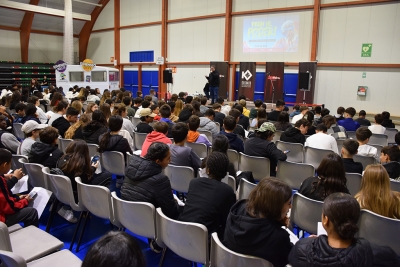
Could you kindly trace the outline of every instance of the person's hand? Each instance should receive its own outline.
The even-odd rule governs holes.
[[[287,216],[286,216],[282,219],[280,220],[282,221],[280,221],[283,226],[289,227],[290,221],[289,217]]]
[[[15,170],[12,175],[18,179],[18,180],[22,178],[25,174],[23,173],[21,168],[16,170]]]
[[[22,199],[26,198],[28,195],[26,194],[24,195],[20,195],[19,198]]]
[[[5,113],[6,111],[6,107],[2,105],[0,105],[0,111],[1,113]]]
[[[10,179],[14,176],[13,175],[12,173],[8,174],[5,174],[3,175],[6,180]]]
[[[34,199],[28,196],[30,195],[26,195],[25,198],[26,200],[27,198],[28,202],[32,201]]]
[[[91,167],[92,166],[95,167],[97,170],[99,163],[99,161],[95,162],[97,163],[92,163]]]
[[[317,238],[319,236],[312,234],[314,235],[311,235],[307,238]]]

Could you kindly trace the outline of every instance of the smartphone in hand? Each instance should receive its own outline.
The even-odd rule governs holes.
[[[92,164],[96,164],[98,161],[100,157],[99,155],[95,155],[95,157],[94,155],[91,161]]]

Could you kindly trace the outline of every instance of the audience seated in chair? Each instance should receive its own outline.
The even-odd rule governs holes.
[[[40,123],[47,124],[48,119],[49,119],[48,115],[41,109],[40,104],[40,99],[36,96],[32,96],[30,97],[29,97],[27,102],[32,104],[35,105],[36,109],[36,113],[40,122]]]
[[[200,107],[200,111],[202,114],[206,114],[204,113],[209,109],[206,105],[207,103],[207,99],[208,101],[207,97],[202,97],[204,98],[201,98],[200,102],[201,106]]]
[[[303,136],[307,133],[308,129],[311,125],[309,121],[305,119],[300,119],[295,123],[294,127],[289,128],[284,132],[281,134],[280,141],[282,141],[292,143],[300,143],[304,145],[305,141],[305,136]]]
[[[324,124],[320,124],[315,128],[316,134],[309,136],[305,142],[305,146],[316,148],[320,149],[331,150],[336,153],[339,153],[336,140],[335,138],[327,134],[327,128]]]
[[[372,146],[368,145],[370,137],[372,136],[372,132],[366,127],[361,127],[357,129],[356,133],[356,137],[359,144],[358,151],[358,155],[374,157],[377,162],[380,162],[380,155],[378,155],[377,148],[376,148]]]
[[[171,115],[171,108],[169,105],[165,104],[166,105],[161,106],[160,111],[161,117],[160,122],[164,122],[167,123],[168,127],[168,132],[167,134],[168,138],[173,138],[172,135],[172,128],[174,125],[174,123],[169,119]]]
[[[135,112],[137,112],[131,107],[132,105],[132,98],[127,96],[122,99],[122,103],[126,106],[127,110],[127,116],[129,117],[133,117],[135,116]]]
[[[250,127],[257,127],[257,123],[259,119],[267,119],[267,113],[265,109],[261,107],[257,109],[257,114],[256,118],[252,119],[251,124],[250,122]],[[285,113],[287,114],[286,111]],[[279,117],[278,118],[279,120]]]
[[[84,140],[83,129],[91,120],[91,117],[94,117],[87,114],[81,114],[80,117],[79,121],[72,125],[70,127],[66,132],[64,137],[66,138],[64,139],[79,139]],[[97,139],[98,141],[98,136]]]
[[[286,131],[287,129],[292,127],[292,125],[289,121],[289,114],[286,112],[283,111],[279,114],[278,119],[275,123],[274,121],[274,125],[277,131]]]
[[[38,227],[38,214],[36,209],[32,207],[27,207],[28,205],[33,199],[27,195],[23,195],[17,196],[12,193],[11,189],[24,175],[21,168],[13,171],[15,172],[8,174],[9,170],[10,172],[12,155],[7,149],[0,148],[0,217],[0,221],[4,223],[8,226],[11,226],[18,223],[23,223],[25,227],[32,225]]]
[[[346,109],[344,115],[344,119],[337,122],[337,124],[345,128],[346,131],[356,131],[360,126],[360,124],[356,121],[353,120],[354,115],[355,117],[356,111],[353,107],[350,107]]]
[[[345,108],[341,106],[337,108],[337,114],[333,117],[335,117],[336,121],[344,120],[344,115],[343,117],[345,110]]]
[[[26,105],[25,115],[26,114],[23,118],[22,117],[21,123],[25,123],[27,121],[31,120],[35,121],[40,124],[42,122],[38,119],[38,115],[36,113],[36,106],[33,104],[30,103]]]
[[[15,114],[12,114],[13,118],[14,118],[13,123],[22,123],[22,121],[26,114],[26,110],[27,108],[26,104],[22,103],[19,103],[15,105]]]
[[[242,114],[247,117],[251,116],[250,115],[250,109],[249,111],[246,107],[246,101],[247,100],[243,99],[239,101],[239,104],[242,106],[243,110]]]
[[[292,119],[291,123],[294,124],[298,121],[298,120],[303,119],[304,115],[309,111],[308,107],[305,105],[301,105],[299,109],[300,113],[294,116]],[[272,113],[271,111],[270,115]]]
[[[40,131],[46,127],[48,126],[45,124],[40,124],[33,120],[30,120],[25,123],[21,128],[24,133],[26,137],[18,148],[17,154],[19,155],[23,155],[29,157],[32,145],[35,143],[37,138],[39,138]]]
[[[386,128],[382,126],[383,121],[383,117],[382,114],[376,114],[374,118],[375,119],[374,124],[368,127],[369,131],[370,129],[373,134],[385,134]]]
[[[385,111],[383,112],[382,113],[382,117],[383,121],[382,122],[382,126],[386,128],[395,128],[395,126],[391,119],[390,118],[390,113],[386,111]]]
[[[248,117],[243,114],[243,106],[239,104],[237,104],[232,108],[238,110],[240,114],[239,115],[239,119],[237,124],[242,126],[244,128],[242,129],[248,130],[248,129],[250,126],[250,121]],[[229,115],[231,115],[230,113]]]
[[[134,127],[132,123],[129,119],[125,118],[127,117],[127,110],[125,105],[123,104],[119,104],[114,106],[114,109],[112,113],[114,115],[118,115],[122,117],[123,119],[123,124],[121,129],[128,131],[128,133],[133,137]]]
[[[225,114],[221,112],[221,105],[217,103],[215,103],[212,107],[215,113],[214,117],[214,121],[219,123],[220,127],[220,130],[222,130],[223,123],[223,119],[224,119],[226,115]]]
[[[342,159],[344,167],[346,173],[357,173],[362,174],[364,168],[363,167],[362,163],[358,162],[354,162],[353,157],[357,152],[359,146],[358,142],[352,139],[348,139],[343,142],[343,143],[341,151]]]
[[[349,191],[346,186],[347,180],[345,174],[344,166],[341,158],[338,154],[334,153],[328,153],[322,160],[316,171],[318,176],[309,177],[304,180],[298,192],[304,196],[317,201],[322,201],[332,193],[341,192],[349,194]]]
[[[251,156],[264,157],[270,159],[270,175],[275,177],[276,173],[276,169],[278,160],[284,161],[287,159],[287,155],[276,147],[276,145],[272,141],[274,134],[276,131],[275,126],[270,122],[264,122],[255,132],[255,137],[250,138],[246,140],[245,145],[244,154]],[[245,171],[251,171],[249,170],[242,170]]]
[[[272,112],[268,113],[268,120],[274,122],[278,120],[279,113],[283,110],[285,106],[285,102],[281,99],[278,99],[276,102],[276,108]]]
[[[159,142],[167,144],[172,144],[171,140],[167,137],[168,131],[169,130],[168,125],[166,122],[161,122],[161,121],[154,124],[154,131],[153,131],[149,134],[147,134],[146,138],[142,146],[141,156],[145,156],[147,153],[148,147],[154,142]]]
[[[82,132],[83,137],[86,142],[90,144],[99,144],[99,137],[108,131],[108,127],[106,118],[105,117],[103,112],[99,110],[95,110],[92,115],[92,119],[87,125],[83,127]]]
[[[255,107],[250,110],[249,117],[251,119],[255,119],[257,116],[257,112],[259,108],[260,108],[263,103],[264,102],[260,99],[258,99],[254,101],[254,103]]]
[[[154,121],[155,114],[153,114],[150,108],[142,108],[139,112],[141,122],[135,126],[135,132],[140,133],[150,133],[153,131],[153,127],[148,124],[151,123]]]
[[[292,190],[287,184],[280,180],[273,178],[263,178],[257,185],[250,194],[248,199],[240,200],[232,207],[228,217],[225,229],[223,244],[229,249],[235,252],[258,257],[268,260],[276,267],[284,267],[288,262],[288,255],[293,245],[290,243],[289,234],[281,226],[288,226],[289,221],[287,213],[291,207]]]
[[[370,121],[365,118],[366,117],[366,113],[365,110],[361,110],[360,109],[359,116],[355,121],[359,123],[361,127],[362,126],[369,126],[371,125]]]
[[[204,116],[202,117],[200,117],[200,124],[198,130],[206,131],[210,131],[212,133],[213,137],[217,136],[220,132],[220,128],[214,121],[215,113],[213,109],[210,109],[206,108],[208,109],[204,112]]]
[[[245,130],[242,125],[238,124],[241,114],[239,110],[234,108],[232,108],[229,112],[229,116],[233,116],[235,118],[236,122],[236,126],[234,130],[233,129],[233,133],[239,135],[244,138],[246,138],[246,134]]]
[[[294,104],[292,113],[290,113],[289,117],[292,118],[297,115],[300,114],[300,107],[299,105],[295,105]]]
[[[328,128],[327,133],[330,134],[334,135],[335,133],[337,136],[340,131],[346,135],[346,131],[344,127],[341,126],[336,124],[336,118],[330,115],[327,115],[322,118],[322,123]]]
[[[237,126],[236,122],[238,121],[232,116],[226,116],[224,119],[223,128],[225,129],[221,131],[220,134],[225,136],[228,138],[229,142],[229,148],[237,151],[238,152],[244,152],[244,144],[242,140],[243,139],[240,139],[238,135],[234,133],[234,131]]]
[[[217,103],[221,105],[221,110],[220,112],[224,114],[226,116],[230,115],[229,112],[231,109],[231,105],[225,104],[224,102],[224,98],[220,97],[217,99]]]
[[[62,116],[54,120],[51,125],[54,127],[58,129],[59,133],[63,138],[65,137],[65,133],[69,128],[71,125],[76,123],[78,119],[79,111],[71,107],[68,107],[66,111],[66,117]]]
[[[180,118],[176,115],[175,114],[176,103],[172,101],[170,101],[166,104],[170,106],[171,110],[171,114],[169,118],[173,123],[176,123],[179,119]],[[179,113],[178,114],[179,116]]]
[[[305,135],[306,135],[310,136],[315,134],[317,132],[315,131],[316,127],[314,125],[314,114],[311,110],[307,111],[303,117],[303,119],[306,119],[310,124],[307,131]]]
[[[385,217],[396,219],[400,219],[400,192],[391,191],[389,175],[383,166],[379,164],[375,164],[373,165],[368,165],[365,170],[362,180],[360,190],[355,196],[361,207],[361,209],[366,209]]]
[[[138,108],[136,112],[134,117],[139,118],[140,118],[140,110],[143,108],[150,108],[151,103],[149,101],[143,100],[145,101],[142,101],[140,106],[138,106]]]
[[[51,169],[56,167],[58,160],[63,156],[63,152],[57,147],[57,142],[59,134],[57,129],[53,127],[49,126],[41,131],[39,135],[40,141],[36,142],[32,145],[29,157],[29,163],[37,163],[42,165]]]
[[[194,115],[192,115],[189,119],[188,125],[189,127],[188,137],[187,138],[187,142],[194,143],[206,144],[208,148],[210,146],[212,145],[205,134],[199,134],[201,133],[197,131],[200,125],[200,119],[198,116]]]
[[[398,146],[387,146],[382,148],[380,157],[380,161],[388,173],[390,178],[393,179],[400,181],[400,162],[399,164],[400,156],[400,151]]]
[[[369,243],[366,239],[354,237],[358,230],[357,222],[360,216],[360,207],[355,199],[349,195],[342,193],[333,193],[325,199],[322,209],[322,225],[328,235],[312,236],[299,240],[291,251],[288,259],[290,264],[297,267],[316,266],[314,267],[331,266],[399,266],[400,263],[395,252],[388,247],[384,247]]]

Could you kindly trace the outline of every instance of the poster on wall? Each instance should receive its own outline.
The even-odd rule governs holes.
[[[366,86],[358,86],[357,95],[360,96],[366,96],[366,94],[368,87]]]
[[[297,52],[299,44],[299,15],[265,15],[263,16],[259,16],[243,19],[243,52],[249,53],[270,52]]]
[[[256,63],[254,62],[240,62],[240,71],[239,69],[240,76],[238,92],[238,96],[244,95],[246,98],[246,100],[253,100],[254,98],[255,79],[256,77]]]

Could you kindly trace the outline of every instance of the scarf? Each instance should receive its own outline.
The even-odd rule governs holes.
[[[200,135],[200,133],[196,131],[189,131],[187,137],[187,141],[191,143],[197,142],[196,141]]]

